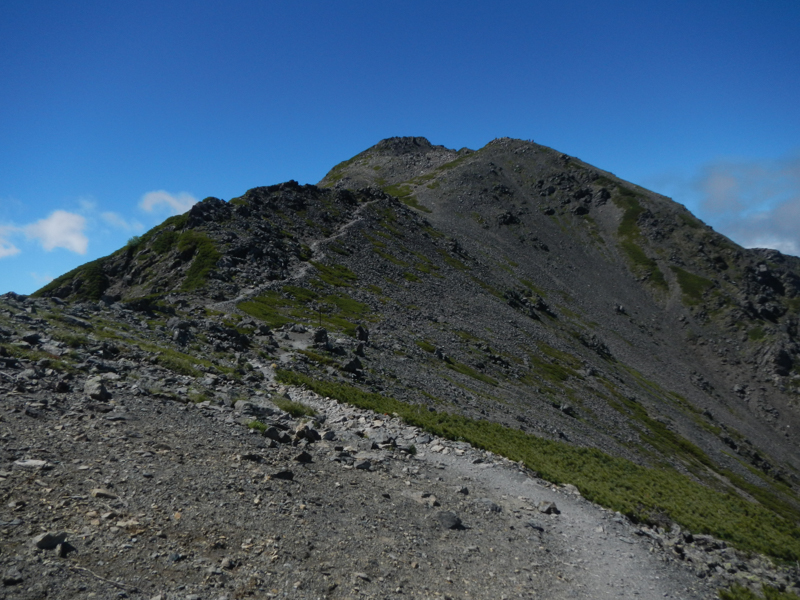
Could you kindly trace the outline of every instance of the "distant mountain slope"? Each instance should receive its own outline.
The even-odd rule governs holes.
[[[306,385],[346,385],[477,422],[487,420],[546,440],[561,441],[678,474],[723,494],[732,493],[772,511],[791,529],[800,521],[800,456],[795,432],[800,428],[797,314],[800,307],[800,261],[773,251],[743,249],[710,229],[679,204],[549,148],[521,140],[498,139],[479,150],[449,150],[420,138],[391,138],[334,167],[317,187],[290,183],[254,189],[228,202],[210,198],[159,226],[112,255],[74,270],[36,293],[72,301],[122,302],[135,310],[183,312],[220,311],[232,325],[244,320],[274,328],[293,323],[322,328],[313,347],[279,355],[259,348]],[[632,510],[640,519],[679,519],[677,510],[656,501]],[[175,334],[175,345],[190,354],[206,352],[206,340]]]

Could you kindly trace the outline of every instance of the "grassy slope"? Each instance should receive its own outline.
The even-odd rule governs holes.
[[[449,439],[466,441],[477,447],[492,451],[515,461],[520,461],[549,481],[574,484],[587,499],[627,515],[635,520],[647,522],[663,513],[690,531],[714,535],[743,550],[758,552],[781,559],[794,561],[800,558],[800,529],[794,524],[760,505],[746,501],[736,494],[713,490],[671,469],[644,468],[624,459],[613,457],[594,449],[578,448],[559,442],[542,439],[495,423],[442,412],[431,412],[425,407],[407,404],[385,396],[364,392],[350,385],[324,382],[290,371],[279,371],[279,379],[284,383],[305,386],[322,395],[381,413],[396,413],[407,422]]]

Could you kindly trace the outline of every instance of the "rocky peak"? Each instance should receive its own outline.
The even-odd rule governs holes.
[[[374,148],[376,153],[391,156],[397,156],[410,153],[426,153],[435,147],[424,137],[392,137],[380,141]]]

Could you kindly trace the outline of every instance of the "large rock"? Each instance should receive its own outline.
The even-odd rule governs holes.
[[[110,392],[106,388],[101,378],[99,377],[91,377],[86,382],[84,386],[84,393],[94,400],[103,401],[109,400],[112,396]]]
[[[358,358],[359,357],[355,357],[343,366],[343,370],[348,372],[355,373],[362,370],[363,366],[361,362]]]
[[[328,331],[324,328],[319,328],[314,331],[313,338],[314,344],[324,346],[328,343]]]

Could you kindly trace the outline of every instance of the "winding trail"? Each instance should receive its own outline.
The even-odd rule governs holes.
[[[707,586],[685,567],[674,562],[666,562],[663,550],[652,551],[648,540],[635,534],[635,527],[626,520],[577,495],[571,494],[502,464],[474,464],[464,457],[426,452],[423,460],[445,466],[446,470],[457,476],[470,479],[484,488],[486,495],[505,508],[535,506],[542,501],[555,502],[561,514],[555,516],[537,515],[536,520],[544,524],[548,546],[563,566],[562,576],[558,579],[563,585],[561,598],[595,600],[599,598],[632,599],[654,599],[658,598],[693,599],[716,597],[714,589]]]
[[[253,288],[246,288],[236,298],[215,303],[210,305],[212,309],[225,312],[233,311],[239,303],[250,299],[268,290],[304,278],[311,266],[310,261],[297,261],[289,267],[294,271],[287,279],[276,281],[269,281]],[[310,245],[313,260],[320,260],[326,256],[320,249],[321,246],[341,237],[353,226],[362,220],[361,213],[366,209],[380,200],[376,199],[360,204],[354,211],[350,220],[344,224],[331,236],[314,241]]]
[[[504,553],[508,565],[522,557],[518,565],[540,570],[541,575],[547,578],[548,600],[596,600],[600,599],[651,600],[668,598],[686,600],[709,600],[717,597],[718,584],[698,577],[688,565],[670,557],[670,551],[654,544],[630,521],[581,497],[576,490],[554,486],[519,469],[516,464],[493,454],[471,449],[461,454],[451,452],[444,454],[433,450],[437,445],[452,446],[452,442],[431,435],[431,442],[419,445],[415,460],[428,466],[445,485],[469,487],[469,498],[486,498],[500,506],[511,529],[526,531],[526,523],[533,522],[542,529],[538,559],[531,555],[524,559],[524,548],[510,539],[506,548],[494,548],[495,556]],[[348,412],[358,415],[368,413],[320,396],[308,390],[290,385],[287,389],[291,398],[310,405],[330,419]],[[537,507],[541,501],[554,502],[561,514],[543,515]],[[477,462],[477,456],[489,456],[485,461]],[[403,424],[402,430],[415,429]],[[374,418],[386,418],[375,413]],[[419,436],[426,433],[418,428]]]

